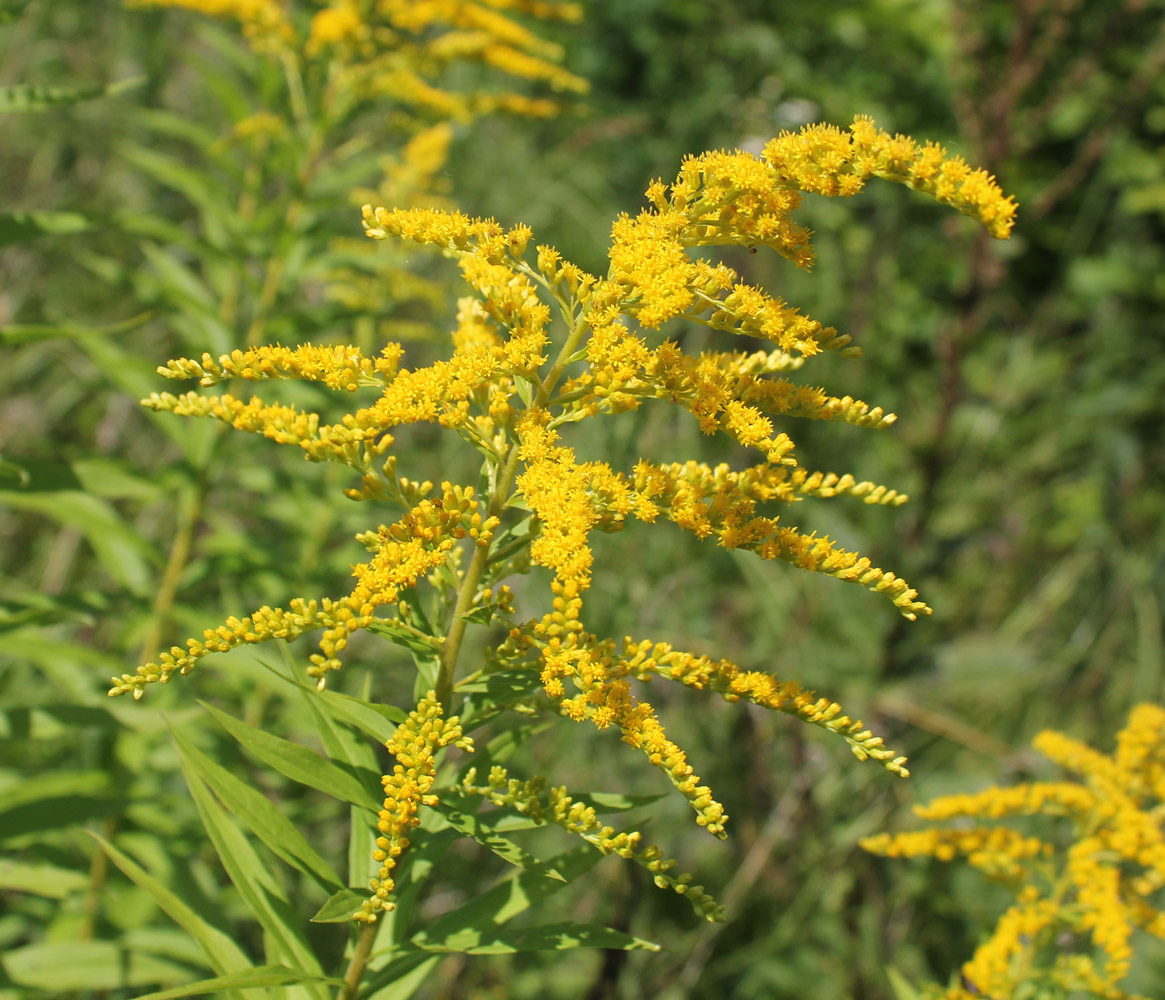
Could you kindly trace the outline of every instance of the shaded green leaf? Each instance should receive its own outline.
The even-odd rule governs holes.
[[[431,655],[439,648],[436,640],[426,636],[418,635],[415,630],[410,629],[402,624],[383,619],[375,619],[364,628],[370,632],[384,637],[396,644],[415,652]]]
[[[398,724],[407,718],[407,713],[394,706],[366,702],[335,692],[325,691],[318,693],[329,710],[345,719],[381,743],[386,743],[392,736]]]
[[[599,813],[622,812],[649,805],[659,800],[667,797],[666,793],[643,795],[627,795],[599,792],[581,793],[572,793],[572,798],[576,801],[592,807]]]
[[[35,780],[24,781],[0,792],[0,839],[20,836],[32,832],[63,828],[119,813],[124,808],[125,800],[121,792],[112,788],[108,775],[103,772],[81,771],[62,771],[35,776]]]
[[[250,844],[217,803],[179,748],[184,774],[204,825],[228,875],[246,906],[265,930],[275,951],[296,971],[317,975],[323,975],[313,949],[304,936],[298,913],[293,909]],[[304,985],[314,997],[325,1000],[327,992],[308,983]]]
[[[0,213],[0,246],[23,243],[41,236],[69,236],[91,231],[97,224],[94,220],[79,213],[63,211],[30,211],[20,212]]]
[[[19,84],[0,88],[0,113],[25,112],[34,112],[57,106],[71,105],[102,96],[112,96],[141,84],[146,77],[135,77],[110,84],[106,86],[68,87],[49,85]]]
[[[525,910],[560,890],[564,885],[589,871],[603,857],[598,850],[588,845],[582,845],[552,859],[548,864],[561,874],[565,881],[561,882],[528,872],[521,872],[462,905],[455,910],[431,921],[429,925],[410,939],[411,944],[424,950],[447,951],[467,951],[493,939],[499,926]]]
[[[281,965],[265,965],[166,990],[141,995],[133,1000],[172,1000],[183,997],[212,995],[220,991],[279,986],[300,983],[318,983],[341,986],[344,981],[334,978],[298,973]]]
[[[106,854],[127,877],[150,895],[162,910],[198,944],[212,969],[221,974],[246,970],[250,965],[250,960],[230,936],[208,922],[176,894],[111,843],[98,835],[89,833]]]
[[[491,622],[502,606],[496,602],[476,607],[460,617],[471,624],[487,625]]]
[[[399,956],[394,952],[389,952],[381,959],[382,965],[370,964],[370,968],[375,970],[371,976],[365,977],[369,990],[366,1000],[408,1000],[426,980],[441,960],[441,956],[435,956],[419,951],[413,951]]]
[[[507,863],[526,871],[564,882],[564,877],[554,869],[507,838],[500,835],[490,823],[490,814],[478,815],[460,810],[444,801],[439,801],[434,810],[441,815],[452,828],[478,842]]]
[[[30,492],[0,489],[0,503],[14,508],[33,512],[76,528],[84,535],[98,559],[110,575],[137,596],[148,592],[154,581],[154,573],[150,565],[160,563],[159,553],[111,505],[102,499],[80,491]]]
[[[565,950],[580,948],[600,948],[604,949],[661,951],[660,945],[601,925],[583,924],[567,921],[526,928],[504,929],[475,945],[463,949],[467,954],[505,954],[530,951]]]
[[[354,777],[309,749],[253,727],[205,703],[200,702],[237,741],[261,760],[294,781],[322,791],[339,799],[376,812],[380,807],[380,800]]]
[[[300,832],[265,795],[251,787],[201,752],[178,731],[172,728],[170,734],[230,812],[240,819],[276,854],[289,864],[313,878],[325,889],[332,890],[343,883],[327,861],[312,847]]]

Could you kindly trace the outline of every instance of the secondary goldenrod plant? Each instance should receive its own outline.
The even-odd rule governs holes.
[[[686,159],[673,183],[653,182],[644,211],[614,221],[607,275],[591,275],[545,244],[531,251],[531,230],[435,209],[364,207],[364,230],[374,240],[413,240],[455,257],[473,294],[460,300],[451,356],[426,367],[402,368],[403,348],[392,342],[371,358],[352,346],[268,346],[172,361],[160,372],[209,387],[236,380],[302,379],[373,398],[333,424],[295,406],[225,393],[152,394],[144,403],[155,410],[211,418],[300,448],[309,460],[340,463],[359,477],[345,495],[404,513],[359,536],[371,557],[353,567],[354,586],[347,595],[293,600],[224,622],[113,681],[110,694],[141,697],[149,686],[189,673],[203,657],[241,646],[323,632],[307,668],[324,706],[340,705],[325,687],[355,631],[374,632],[411,651],[417,672],[415,708],[382,707],[398,725],[386,742],[396,762],[383,783],[369,897],[338,892],[327,912],[362,923],[346,978],[350,991],[360,982],[381,917],[399,903],[401,866],[431,844],[434,831],[450,825],[524,868],[545,869],[499,835],[504,823],[557,824],[605,853],[616,853],[649,869],[657,885],[684,895],[702,918],[722,919],[718,904],[637,831],[618,832],[597,817],[611,805],[551,786],[545,775],[513,776],[491,752],[489,771],[440,780],[440,755],[449,745],[472,751],[468,732],[493,719],[505,736],[531,714],[551,713],[616,731],[674,784],[710,835],[726,837],[726,812],[664,729],[643,688],[661,679],[789,714],[843,738],[856,756],[906,776],[905,761],[835,703],[774,674],[674,648],[654,637],[605,638],[589,630],[582,612],[594,572],[590,532],[619,530],[630,520],[672,524],[703,539],[860,585],[883,595],[909,620],[930,611],[904,580],[824,537],[798,530],[782,512],[804,499],[850,495],[871,504],[897,505],[906,498],[891,488],[802,466],[779,419],[792,416],[884,429],[895,417],[850,396],[835,396],[792,375],[824,351],[856,356],[849,339],[742,279],[730,266],[691,253],[704,246],[768,247],[803,269],[812,262],[808,230],[793,220],[804,193],[853,196],[872,176],[903,183],[978,220],[999,239],[1009,234],[1016,207],[990,176],[935,146],[881,131],[861,116],[846,130],[820,124],[774,138],[761,155],[714,151]],[[642,459],[629,470],[577,459],[565,436],[575,422],[627,413],[649,403],[670,403],[693,415],[702,430],[759,453],[749,468]],[[401,474],[392,446],[400,427],[434,422],[478,451],[482,462],[478,484],[419,482]],[[676,341],[652,334],[671,319],[768,342],[767,349],[688,354]],[[520,615],[510,581],[537,566],[551,571],[544,614]],[[467,630],[475,624],[498,630],[483,662],[462,664]],[[567,945],[641,946],[627,936],[594,938],[572,927]],[[368,731],[370,704],[348,700],[345,711]],[[425,929],[403,942],[434,942]],[[317,782],[340,795],[344,780]],[[348,800],[362,807],[368,795],[353,791]],[[427,815],[437,824],[418,836]]]
[[[1056,731],[1043,731],[1032,743],[1038,751],[1078,779],[989,788],[979,793],[944,796],[914,809],[920,818],[937,822],[955,820],[956,826],[874,836],[862,841],[866,850],[889,857],[933,857],[946,862],[962,857],[987,877],[1007,887],[1017,898],[948,989],[936,987],[932,994],[948,1000],[1007,1000],[1027,995],[1057,1000],[1083,995],[1111,1000],[1149,1000],[1122,991],[1120,983],[1129,973],[1138,931],[1165,940],[1165,707],[1145,703],[1134,708],[1111,756]],[[997,821],[1024,817],[1043,822],[1016,830]]]
[[[141,114],[119,151],[139,173],[184,201],[181,225],[152,211],[126,217],[128,228],[140,236],[145,266],[109,257],[99,263],[104,280],[123,282],[132,298],[159,313],[175,354],[208,348],[216,353],[273,339],[299,339],[310,329],[331,337],[339,329],[367,351],[389,339],[419,339],[438,335],[429,315],[448,296],[448,287],[403,266],[403,255],[375,254],[365,240],[334,226],[335,208],[346,200],[379,198],[396,205],[443,204],[449,190],[441,172],[456,129],[490,112],[549,116],[561,107],[551,96],[584,91],[586,83],[558,65],[564,52],[526,25],[540,21],[578,19],[579,7],[568,3],[435,3],[428,0],[345,0],[329,4],[267,0],[138,0],[127,5],[135,8],[176,8],[215,17],[224,27],[204,20],[189,57],[205,88],[196,92],[222,115],[217,122],[157,109]],[[170,430],[193,476],[175,506],[177,522],[151,599],[153,624],[140,634],[144,658],[152,653],[190,593],[190,565],[201,557],[196,540],[204,528],[212,494],[226,485],[211,474],[219,439],[207,447]],[[331,517],[322,513],[303,519],[321,532]],[[198,60],[207,47],[223,57],[209,67]],[[242,30],[252,51],[242,50],[233,30]],[[310,563],[314,541],[299,547]]]

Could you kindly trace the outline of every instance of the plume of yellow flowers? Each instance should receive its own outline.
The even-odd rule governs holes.
[[[528,96],[507,90],[479,88],[465,93],[448,89],[439,82],[445,70],[454,63],[474,63],[501,73],[503,78],[524,80],[547,85],[555,93],[581,93],[587,89],[586,81],[562,68],[563,49],[526,28],[515,15],[573,22],[582,18],[578,3],[543,0],[330,0],[326,3],[297,3],[293,0],[125,0],[129,6],[182,8],[237,23],[256,51],[306,60],[328,60],[343,70],[348,85],[365,98],[385,97],[448,120],[463,120],[494,111],[540,116],[555,114],[560,105],[553,99]]]
[[[370,238],[409,240],[439,248],[457,260],[472,295],[460,300],[450,357],[425,367],[406,369],[396,343],[369,358],[353,347],[269,346],[170,362],[160,373],[211,387],[230,380],[307,379],[340,391],[377,394],[333,424],[291,406],[221,394],[153,394],[143,403],[156,410],[210,418],[301,448],[308,460],[342,462],[360,477],[345,495],[398,507],[404,516],[360,537],[373,556],[354,568],[355,585],[347,597],[292,603],[233,620],[115,679],[109,694],[141,696],[147,685],[189,672],[203,656],[240,645],[324,630],[308,671],[322,689],[353,631],[368,628],[427,647],[438,664],[434,685],[436,703],[448,709],[456,693],[458,654],[469,623],[494,623],[506,630],[487,667],[538,679],[545,701],[567,718],[615,729],[679,790],[709,833],[724,838],[727,816],[643,695],[642,686],[658,678],[792,715],[844,738],[854,754],[906,776],[905,761],[839,706],[771,673],[688,653],[650,639],[600,637],[587,629],[582,612],[594,570],[590,533],[618,531],[628,520],[670,523],[701,538],[883,593],[908,620],[930,612],[907,582],[825,537],[802,531],[771,510],[813,498],[850,497],[894,507],[907,498],[887,486],[801,467],[781,421],[792,416],[884,429],[895,419],[881,408],[792,378],[806,360],[826,351],[857,355],[848,338],[740,278],[729,266],[692,256],[693,247],[766,245],[802,268],[812,263],[808,232],[792,219],[804,192],[851,196],[872,176],[906,183],[978,219],[997,237],[1007,236],[1016,208],[989,176],[932,145],[886,134],[860,116],[847,131],[821,124],[774,138],[761,156],[716,151],[687,159],[671,186],[658,181],[647,188],[648,208],[614,222],[608,274],[591,275],[545,244],[530,250],[532,230],[431,208],[363,208],[365,231]],[[746,469],[693,462],[661,464],[644,457],[628,470],[578,458],[563,436],[574,422],[668,402],[690,413],[705,434],[720,434],[758,456]],[[484,457],[483,492],[445,482],[434,500],[432,484],[400,477],[392,448],[398,427],[430,422],[457,434]],[[651,332],[673,319],[770,342],[766,350],[692,353]],[[506,579],[533,564],[551,570],[552,609],[540,618],[516,620]],[[426,578],[438,590],[444,619],[421,621],[407,595]]]
[[[917,816],[934,821],[957,820],[976,825],[872,836],[861,843],[866,850],[889,857],[931,856],[947,862],[961,856],[987,876],[1014,889],[1017,902],[1002,915],[994,931],[962,968],[961,982],[941,994],[945,1000],[1007,1000],[1022,985],[1053,988],[1059,996],[1079,991],[1108,1000],[1148,1000],[1122,992],[1119,983],[1129,972],[1136,930],[1165,940],[1165,722],[1165,707],[1145,703],[1134,708],[1111,756],[1050,730],[1036,736],[1034,747],[1076,777],[1077,781],[1039,782],[943,797],[915,809]],[[1047,840],[983,822],[1030,815],[1069,821],[1071,837]],[[1081,952],[1080,942],[1090,940],[1093,947]]]
[[[382,777],[385,799],[377,820],[379,833],[372,859],[380,864],[379,872],[370,882],[372,897],[365,901],[354,919],[363,923],[375,922],[380,911],[395,908],[391,896],[394,886],[392,873],[404,851],[410,846],[409,832],[420,824],[419,812],[422,805],[433,807],[439,800],[432,790],[436,776],[436,753],[445,746],[454,745],[467,752],[473,752],[473,740],[463,736],[458,717],[445,718],[433,691],[429,691],[385,744],[395,761],[392,772]]]

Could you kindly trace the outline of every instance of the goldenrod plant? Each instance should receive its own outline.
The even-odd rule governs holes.
[[[307,666],[320,716],[385,739],[395,763],[383,778],[372,854],[353,864],[350,883],[372,880],[362,899],[317,865],[307,866],[335,889],[325,919],[357,921],[343,995],[363,990],[376,934],[388,913],[394,936],[368,981],[382,984],[419,966],[416,950],[515,948],[557,935],[558,946],[645,947],[620,932],[578,924],[508,930],[506,919],[474,901],[438,921],[449,936],[439,940],[433,927],[409,926],[417,884],[400,882],[411,861],[420,879],[452,831],[473,838],[528,873],[569,882],[603,854],[616,853],[647,868],[658,886],[679,893],[706,920],[725,918],[712,896],[637,830],[618,831],[597,817],[632,802],[611,789],[605,799],[553,786],[550,774],[512,775],[500,750],[532,718],[559,716],[615,732],[665,775],[710,835],[725,838],[728,813],[665,730],[645,690],[662,680],[788,714],[842,738],[856,756],[905,777],[905,760],[837,704],[773,673],[675,648],[662,638],[600,636],[587,628],[583,600],[607,568],[594,565],[590,534],[664,522],[721,546],[859,585],[882,595],[908,620],[930,612],[907,582],[824,536],[798,529],[789,515],[803,499],[847,496],[892,508],[907,499],[890,487],[806,467],[780,422],[791,416],[881,430],[895,417],[850,395],[834,396],[799,376],[803,365],[824,353],[857,356],[850,339],[743,279],[734,269],[695,250],[727,246],[770,249],[803,269],[812,264],[809,230],[794,220],[804,193],[849,197],[873,177],[902,183],[977,220],[998,239],[1008,237],[1017,207],[992,178],[937,145],[883,132],[861,115],[846,129],[817,124],[770,140],[761,155],[722,151],[686,158],[673,183],[653,182],[643,211],[613,222],[607,275],[593,275],[533,238],[530,228],[433,208],[364,206],[364,230],[371,239],[414,241],[455,258],[472,294],[459,300],[450,356],[429,365],[408,369],[403,346],[392,342],[370,357],[354,346],[255,347],[170,361],[160,373],[210,387],[241,381],[306,380],[365,400],[335,423],[294,405],[224,392],[153,393],[143,403],[153,410],[208,418],[297,447],[311,461],[337,463],[353,477],[345,496],[401,515],[357,536],[371,556],[354,565],[348,594],[298,598],[227,621],[114,679],[109,694],[141,697],[151,685],[189,674],[204,657],[246,645],[321,633]],[[578,458],[570,443],[571,425],[670,403],[754,464],[640,461],[625,470]],[[337,695],[326,689],[355,632],[373,632],[411,653],[415,703],[387,706]],[[435,424],[481,456],[474,483],[417,481],[400,469],[394,443],[405,427]],[[584,840],[584,852],[539,862],[506,839],[504,831],[550,823]],[[681,319],[765,344],[692,355],[656,330]],[[354,804],[354,833],[370,821],[369,790],[317,758],[308,781]],[[459,759],[441,767],[447,747],[473,752],[471,733],[490,724],[484,769]],[[276,944],[274,957],[304,982],[320,970],[296,964],[296,950]],[[467,631],[489,629],[483,657],[466,663]],[[275,748],[278,738],[224,721],[237,738]],[[313,850],[305,843],[278,851],[299,867]],[[200,774],[222,794],[223,779],[205,765]],[[548,592],[540,602],[530,586],[548,577]],[[329,752],[349,753],[332,733]]]
[[[1028,996],[1059,1000],[1081,996],[1118,1000],[1151,1000],[1120,988],[1130,970],[1137,942],[1165,939],[1165,707],[1143,703],[1132,710],[1110,756],[1052,729],[1040,733],[1032,743],[1036,750],[1072,775],[1070,780],[1031,782],[942,797],[914,809],[919,818],[936,822],[954,821],[954,825],[902,833],[873,835],[862,842],[866,850],[889,857],[931,857],[947,862],[962,858],[989,879],[1008,888],[1016,898],[949,988],[936,987],[931,995],[948,1000],[1004,1000]],[[1018,830],[999,822],[1009,819],[1017,822]]]

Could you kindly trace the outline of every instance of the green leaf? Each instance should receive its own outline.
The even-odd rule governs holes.
[[[464,949],[465,953],[478,955],[585,948],[660,951],[661,945],[604,926],[566,921],[532,927],[500,930],[482,942]]]
[[[55,773],[39,774],[0,792],[0,839],[15,837],[34,832],[65,828],[91,820],[117,814],[124,808],[125,801],[121,792],[110,787],[109,776],[103,772],[81,771],[60,771]]]
[[[237,889],[244,903],[270,937],[270,945],[295,971],[313,975],[323,975],[311,944],[305,938],[298,913],[290,905],[251,845],[220,807],[179,748],[183,771],[206,830],[230,879]],[[306,989],[319,1000],[326,1000],[327,992],[307,982]]]
[[[365,630],[389,639],[389,641],[413,651],[431,655],[439,649],[437,641],[429,637],[418,635],[415,630],[409,629],[404,625],[384,619],[374,619],[369,625],[365,626]]]
[[[138,996],[133,1000],[172,1000],[176,998],[195,996],[211,996],[221,991],[280,986],[298,983],[317,983],[342,986],[343,980],[328,977],[298,973],[281,965],[266,965],[185,985],[180,987]]]
[[[52,992],[55,996],[73,990],[115,990],[161,982],[165,983],[179,981],[191,975],[187,967],[111,941],[74,941],[40,943],[6,951],[0,962],[8,977],[18,985]]]
[[[139,85],[146,80],[144,76],[119,81],[105,86],[94,86],[77,88],[48,85],[19,84],[0,88],[0,113],[25,112],[34,112],[57,106],[70,105],[102,96],[111,96]]]
[[[75,893],[84,892],[90,880],[86,873],[43,864],[26,864],[0,858],[0,890],[23,892],[48,898],[62,899]]]
[[[161,562],[157,552],[107,501],[80,491],[39,492],[35,491],[0,490],[0,504],[36,513],[78,529],[86,538],[100,562],[115,580],[136,595],[145,595],[153,585],[155,575],[150,566]]]
[[[338,799],[376,812],[380,807],[380,799],[356,778],[307,748],[255,728],[205,703],[200,702],[235,739],[261,760],[294,781],[322,791]]]
[[[383,965],[370,964],[369,969],[375,969],[374,974],[365,978],[368,989],[367,1000],[408,1000],[429,977],[442,958],[418,951],[414,951],[398,956],[393,952],[389,952]]]
[[[127,332],[140,326],[152,317],[152,313],[144,312],[124,320],[98,327],[85,327],[72,324],[11,324],[0,327],[0,342],[15,344],[57,338],[66,338],[73,341],[116,386],[133,396],[142,397],[158,387],[157,366],[122,348],[125,339],[109,335]],[[162,426],[186,427],[188,423],[171,419]]]
[[[502,606],[497,602],[479,606],[466,613],[461,616],[461,619],[472,624],[485,625],[490,624]]]
[[[359,892],[353,889],[341,889],[332,895],[311,918],[312,923],[336,923],[345,922],[352,919],[355,914],[361,910],[363,904],[369,897],[369,892]]]
[[[886,966],[885,970],[896,1000],[922,1000],[922,994],[906,980],[904,976],[894,966]]]
[[[171,734],[186,756],[231,813],[240,819],[276,854],[289,864],[312,878],[326,890],[333,890],[342,883],[335,871],[267,797],[245,783],[202,753],[177,730],[171,727]]]
[[[491,717],[506,706],[527,698],[542,688],[541,679],[536,669],[507,669],[471,677],[456,685],[456,691],[468,695],[484,694],[484,698],[473,698],[473,705],[463,712],[464,725],[479,725],[482,716]]]
[[[69,236],[91,231],[97,224],[93,219],[75,212],[60,211],[0,212],[0,246],[23,243],[40,236]]]
[[[230,936],[208,922],[176,894],[111,843],[96,834],[90,834],[106,854],[127,877],[151,896],[161,909],[198,944],[211,968],[219,974],[243,971],[250,967],[250,960]]]
[[[20,489],[26,486],[29,480],[29,474],[26,467],[0,458],[0,484],[13,486]]]
[[[564,877],[555,869],[501,835],[490,824],[490,813],[480,816],[460,810],[444,801],[440,801],[432,808],[446,820],[452,828],[481,844],[503,860],[523,870],[549,878],[564,881]]]
[[[528,409],[531,405],[533,400],[539,389],[539,384],[537,380],[525,375],[515,375],[514,379],[516,388],[520,398]]]
[[[54,596],[38,594],[20,594],[11,602],[0,605],[0,632],[10,631],[28,625],[38,625],[42,626],[61,623],[92,625],[96,620],[93,608],[86,606],[71,595]]]
[[[385,743],[392,737],[397,725],[407,719],[407,713],[394,706],[366,702],[335,692],[325,690],[318,694],[329,710],[372,737],[381,743]]]
[[[621,812],[649,805],[659,800],[667,797],[667,793],[662,793],[646,795],[626,795],[600,792],[572,793],[573,800],[593,807],[598,813]]]
[[[203,211],[213,214],[221,221],[223,216],[230,214],[229,194],[224,192],[222,184],[204,170],[195,165],[187,158],[181,158],[137,143],[127,142],[119,147],[120,155],[136,168],[162,185],[184,196]]]
[[[448,913],[431,921],[428,926],[410,939],[410,944],[423,950],[464,952],[492,940],[496,935],[498,926],[558,891],[568,882],[572,881],[591,869],[602,857],[600,852],[589,845],[582,845],[557,857],[548,863],[567,881],[561,882],[528,872],[521,872]]]

